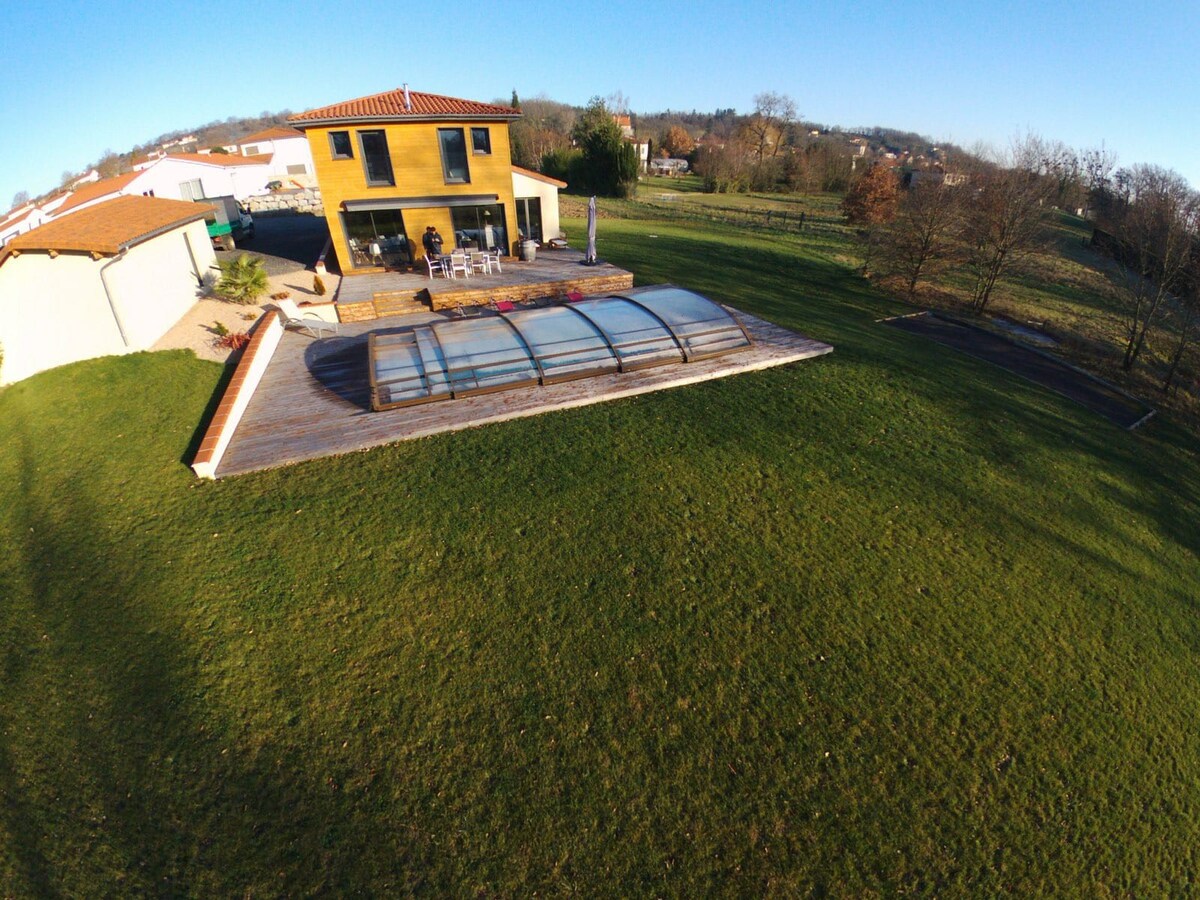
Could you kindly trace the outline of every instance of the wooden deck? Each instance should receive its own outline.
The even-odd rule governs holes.
[[[217,477],[240,474],[450,431],[640,394],[785,364],[829,353],[833,348],[744,313],[736,313],[756,343],[751,348],[724,356],[544,386],[524,387],[481,396],[443,400],[422,405],[377,412],[370,410],[367,357],[367,333],[401,331],[445,316],[427,311],[414,315],[343,325],[339,337],[317,340],[291,331],[284,335],[218,467]]]
[[[424,272],[353,275],[343,277],[336,300],[341,322],[358,322],[431,310],[446,310],[468,305],[484,305],[494,300],[508,300],[518,303],[546,297],[561,297],[573,289],[587,295],[612,293],[632,288],[633,273],[604,262],[591,266],[584,265],[581,251],[566,249],[557,251],[541,250],[533,263],[507,258],[502,262],[504,271],[449,279],[439,277],[431,279]]]

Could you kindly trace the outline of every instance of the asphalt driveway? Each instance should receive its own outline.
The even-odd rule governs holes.
[[[255,217],[255,238],[238,242],[238,251],[244,251],[262,259],[269,275],[274,276],[283,276],[307,269],[311,270],[329,235],[327,223],[323,217],[307,215],[289,215],[289,216]],[[226,253],[220,252],[217,259],[223,259]]]

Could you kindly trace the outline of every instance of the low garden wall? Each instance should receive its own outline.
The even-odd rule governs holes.
[[[324,212],[320,190],[316,188],[306,188],[279,191],[264,195],[250,198],[244,202],[252,215],[258,217],[268,217],[280,215],[305,214],[323,216]]]

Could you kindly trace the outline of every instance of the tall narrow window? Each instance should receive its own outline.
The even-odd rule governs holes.
[[[459,128],[438,130],[445,179],[445,183],[466,183],[470,181],[467,159],[466,143],[463,129]]]
[[[367,184],[371,186],[386,185],[395,185],[385,132],[382,130],[358,131]]]
[[[491,155],[490,130],[486,127],[473,127],[471,131],[473,154],[480,155]]]
[[[179,184],[181,198],[184,200],[198,201],[204,199],[204,191],[200,179],[193,179]]]
[[[349,159],[353,158],[353,151],[349,133],[348,131],[334,131],[329,133],[331,152],[332,159]]]

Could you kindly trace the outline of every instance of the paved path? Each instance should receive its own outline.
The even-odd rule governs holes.
[[[1130,428],[1153,410],[1103,381],[1056,360],[1044,354],[978,328],[952,321],[931,313],[886,320],[886,325],[929,338],[967,354],[994,364],[1058,393],[1105,417],[1124,428]]]

